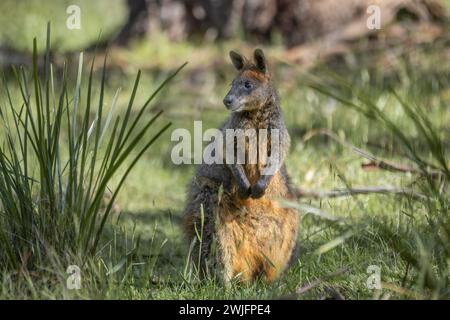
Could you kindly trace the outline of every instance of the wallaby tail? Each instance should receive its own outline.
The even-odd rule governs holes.
[[[191,250],[189,251],[190,259],[195,269],[203,276],[207,274],[207,262],[210,257],[211,246],[215,230],[215,219],[219,201],[218,197],[219,189],[217,186],[204,185],[200,186],[191,186],[188,203],[184,213],[184,229],[191,246]]]

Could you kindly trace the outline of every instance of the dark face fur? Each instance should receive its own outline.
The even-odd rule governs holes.
[[[254,56],[255,63],[251,63],[244,57],[233,51],[230,52],[230,57],[233,64],[239,72],[238,76],[233,81],[231,85],[231,89],[225,97],[223,101],[226,107],[232,112],[253,111],[258,109],[265,105],[271,95],[271,85],[264,54],[260,49],[255,49]]]

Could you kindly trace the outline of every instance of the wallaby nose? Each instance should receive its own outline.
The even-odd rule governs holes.
[[[231,97],[227,95],[224,99],[223,102],[225,105],[225,106],[229,108],[231,105],[233,100],[232,97]]]

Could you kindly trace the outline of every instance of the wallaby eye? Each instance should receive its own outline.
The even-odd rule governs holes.
[[[251,89],[252,87],[252,83],[251,85],[250,81],[245,81],[244,83],[244,87],[247,89]]]

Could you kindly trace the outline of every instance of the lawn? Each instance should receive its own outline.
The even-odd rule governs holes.
[[[298,67],[279,61],[281,48],[273,47],[266,50],[282,100],[282,106],[292,141],[287,167],[295,185],[303,190],[318,191],[337,189],[380,187],[414,190],[427,195],[427,200],[417,199],[411,195],[373,194],[320,199],[308,197],[298,198],[299,213],[302,217],[299,236],[300,254],[298,261],[276,283],[269,285],[260,282],[247,286],[237,285],[226,289],[217,277],[200,281],[186,264],[189,246],[180,229],[181,213],[185,204],[186,187],[194,172],[194,166],[172,164],[170,153],[175,143],[170,141],[170,133],[177,128],[193,129],[193,120],[203,120],[203,129],[219,126],[229,114],[221,102],[234,76],[234,71],[228,59],[228,50],[235,49],[250,52],[251,47],[236,41],[197,47],[188,43],[173,44],[163,38],[157,39],[158,49],[150,43],[137,43],[130,49],[111,50],[106,80],[105,103],[108,109],[116,91],[121,86],[116,113],[124,115],[137,69],[143,68],[141,83],[136,95],[136,105],[142,104],[167,75],[185,61],[190,62],[157,97],[152,103],[154,109],[143,114],[144,123],[157,110],[165,111],[158,121],[160,127],[170,121],[172,125],[143,156],[129,175],[116,201],[116,208],[108,219],[98,252],[81,266],[81,290],[71,290],[66,287],[68,258],[37,267],[36,273],[5,272],[1,278],[0,298],[21,298],[180,299],[272,299],[285,298],[314,299],[343,297],[347,299],[383,299],[448,297],[450,256],[444,247],[441,257],[430,222],[431,208],[448,217],[448,189],[442,184],[445,203],[440,203],[423,176],[374,168],[370,170],[360,165],[370,162],[354,149],[359,148],[379,159],[386,159],[398,164],[416,166],[406,145],[379,117],[371,117],[348,106],[343,99],[354,101],[358,93],[376,106],[380,113],[397,126],[423,160],[437,165],[432,146],[402,105],[401,101],[421,108],[448,149],[450,110],[449,63],[435,64],[439,50],[420,50],[403,58],[390,73],[376,72],[379,68],[359,60],[357,66],[332,68],[320,67],[310,72],[301,71]],[[341,97],[342,101],[330,97],[313,87],[318,82]],[[380,271],[381,289],[370,286],[374,268]],[[426,274],[429,270],[435,277],[437,286],[429,287]],[[404,245],[415,254],[416,262],[406,259]],[[100,69],[94,74],[97,82],[102,75]],[[109,187],[113,190],[118,182],[117,178]],[[92,94],[98,98],[99,92],[97,88]],[[89,69],[88,56],[85,69]]]

